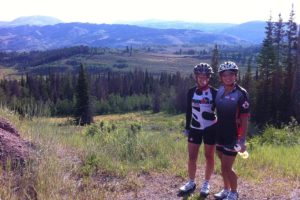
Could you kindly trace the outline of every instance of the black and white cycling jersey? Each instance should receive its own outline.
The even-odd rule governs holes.
[[[217,119],[215,113],[215,99],[217,91],[216,89],[212,87],[208,87],[208,88],[204,90],[200,90],[196,88],[198,87],[193,87],[188,91],[187,100],[186,124],[186,128],[187,130],[194,129],[203,130],[206,128],[211,126],[217,122]]]

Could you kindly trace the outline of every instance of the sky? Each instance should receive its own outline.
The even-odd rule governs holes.
[[[9,21],[22,16],[31,16],[38,15],[54,17],[66,22],[112,23],[131,21],[139,21],[151,19],[193,22],[206,23],[235,23],[237,24],[255,20],[268,21],[271,15],[274,21],[278,21],[278,15],[280,12],[284,21],[288,21],[290,12],[294,3],[295,21],[300,24],[300,0],[0,0],[0,21]]]

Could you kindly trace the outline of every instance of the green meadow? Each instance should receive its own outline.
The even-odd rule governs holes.
[[[0,111],[1,116],[11,121],[21,133],[21,137],[31,142],[34,147],[33,159],[29,164],[31,169],[22,176],[19,187],[23,188],[26,196],[25,188],[30,184],[36,192],[39,199],[104,199],[109,196],[113,198],[115,193],[100,185],[96,180],[99,174],[118,179],[124,179],[128,188],[132,189],[140,187],[135,181],[128,177],[131,173],[147,173],[152,172],[184,178],[187,176],[186,167],[187,156],[186,145],[186,139],[181,133],[184,127],[184,115],[172,115],[164,113],[154,114],[150,111],[113,115],[96,116],[94,124],[82,127],[72,125],[70,118],[46,118],[21,119],[14,113],[2,107]],[[234,168],[243,179],[258,183],[271,176],[277,180],[286,179],[292,183],[300,179],[300,163],[299,159],[300,151],[300,133],[299,126],[291,126],[284,129],[267,128],[263,136],[248,139],[248,151],[251,156],[247,159],[238,158]],[[14,191],[13,175],[1,178],[0,199],[18,199],[18,195]],[[220,175],[220,165],[217,159],[215,172]],[[202,151],[199,162],[203,163]]]

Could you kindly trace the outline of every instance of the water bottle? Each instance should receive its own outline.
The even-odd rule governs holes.
[[[241,147],[239,144],[236,144],[234,147],[235,151],[237,151],[240,156],[244,159],[247,159],[249,157],[249,153],[247,151],[241,152],[240,153]]]

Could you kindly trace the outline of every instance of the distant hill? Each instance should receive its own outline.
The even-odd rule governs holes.
[[[99,47],[122,47],[131,45],[136,47],[140,46],[161,45],[172,45],[223,44],[231,45],[242,44],[247,44],[247,41],[237,37],[221,33],[206,32],[198,30],[176,29],[158,29],[142,27],[130,25],[116,25],[100,24],[78,23],[60,23],[60,24],[41,26],[28,26],[30,25],[11,27],[4,27],[0,28],[0,50],[9,51],[17,51],[40,50],[59,48],[78,45],[83,45]]]
[[[262,21],[252,21],[240,24],[222,23],[196,23],[177,21],[171,21],[151,20],[144,20],[146,21],[128,22],[123,22],[126,23],[146,27],[165,29],[171,28],[178,29],[188,29],[199,30],[207,32],[220,33],[234,36],[243,40],[256,44],[261,43],[265,35],[264,31],[265,31],[266,22]]]
[[[253,43],[257,43],[262,42],[262,41],[265,36],[265,30],[266,22],[262,21],[253,21],[249,22],[234,26],[226,28],[219,32],[222,33],[232,35],[245,40]]]
[[[145,20],[143,21],[126,21],[121,23],[126,24],[127,24],[140,26],[152,28],[167,29],[190,29],[211,32],[221,31],[227,28],[233,27],[237,25],[238,24],[224,23],[200,23],[190,22],[176,21],[172,21],[152,20]]]
[[[27,16],[25,17],[20,17],[12,21],[8,22],[0,22],[0,28],[1,26],[8,27],[12,27],[25,25],[38,26],[52,25],[60,23],[62,23],[62,21],[56,18],[47,16]]]

